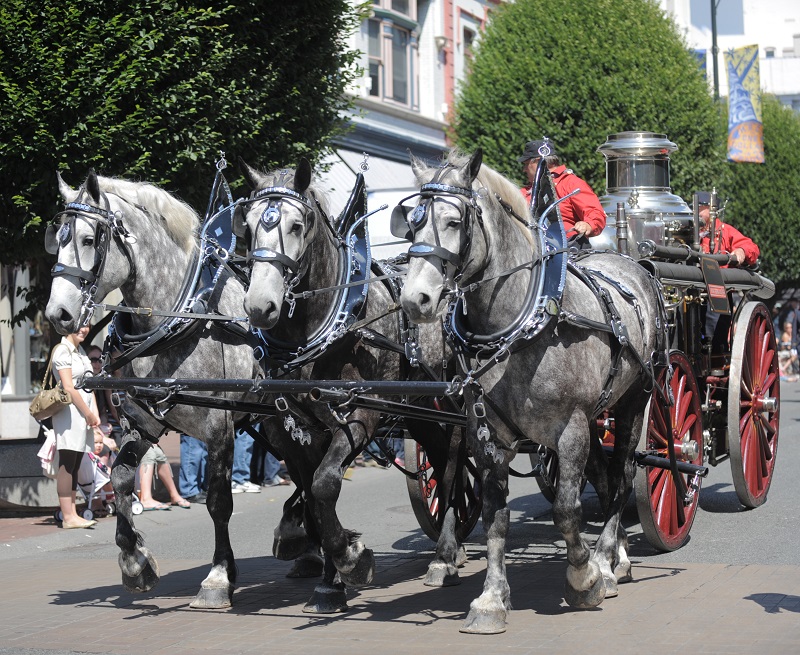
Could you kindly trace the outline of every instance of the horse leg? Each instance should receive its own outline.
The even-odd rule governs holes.
[[[319,536],[313,521],[313,517],[308,503],[301,495],[299,506],[302,511],[300,518],[306,545],[305,550],[297,556],[292,567],[285,577],[292,578],[305,578],[318,577],[324,573],[324,562],[321,552]],[[302,486],[298,484],[298,489],[302,490]]]
[[[633,454],[636,442],[632,436],[641,433],[644,419],[644,410],[640,408],[642,404],[635,399],[624,398],[619,402],[620,408],[615,419],[615,445],[610,464],[608,477],[610,496],[603,529],[596,543],[593,558],[597,563],[602,573],[606,589],[606,597],[615,597],[618,593],[618,583],[632,580],[630,560],[627,555],[627,535],[621,523],[621,515],[632,490],[632,483],[635,473],[635,465]]]
[[[483,502],[482,519],[487,538],[487,572],[482,594],[471,603],[469,613],[460,631],[465,633],[484,634],[495,634],[505,632],[507,613],[511,609],[510,590],[507,580],[505,561],[505,546],[508,530],[510,513],[507,507],[509,461],[504,457],[502,462],[497,462],[491,457],[484,453],[484,445],[476,440],[477,446],[472,448],[478,467],[483,473]]]
[[[315,587],[312,597],[303,608],[303,612],[325,614],[344,612],[348,609],[345,588],[339,576],[332,557],[326,553],[323,574],[323,581]]]
[[[343,465],[350,453],[360,451],[367,442],[367,428],[361,420],[354,420],[355,412],[349,423],[335,430],[330,446],[314,474],[311,490],[313,501],[313,511],[320,534],[326,558],[330,555],[339,573],[342,582],[349,586],[362,586],[370,583],[374,577],[375,565],[373,552],[359,540],[360,534],[343,528],[336,513],[336,502],[340,494],[344,470]]]
[[[237,573],[229,532],[229,521],[233,511],[233,502],[231,490],[231,477],[233,450],[233,431],[225,414],[220,414],[216,434],[223,434],[221,439],[209,439],[207,468],[209,483],[207,497],[207,510],[213,521],[215,530],[215,547],[211,570],[201,584],[201,588],[189,606],[193,608],[218,609],[230,607]],[[212,426],[206,434],[215,434]]]
[[[301,556],[308,549],[308,537],[304,525],[305,502],[302,497],[303,489],[299,485],[294,492],[284,504],[282,517],[274,532],[273,556],[282,560],[293,560]]]
[[[454,507],[450,507],[447,511],[442,525],[434,559],[429,565],[424,582],[425,586],[435,587],[454,586],[460,584],[458,572],[459,558],[461,551],[456,536],[456,516]]]
[[[565,588],[565,600],[572,607],[584,608],[595,607],[601,603],[605,596],[603,577],[598,566],[590,557],[591,553],[590,549],[580,532],[582,513],[580,494],[581,481],[590,448],[588,423],[584,414],[575,411],[558,441],[559,468],[559,482],[553,507],[554,523],[564,537],[566,543],[568,564]]]
[[[142,457],[151,446],[149,441],[140,437],[138,431],[126,431],[121,449],[112,467],[111,480],[116,502],[116,543],[121,550],[118,560],[122,575],[123,586],[130,592],[138,593],[150,591],[157,585],[160,577],[157,563],[151,552],[145,547],[142,535],[136,531],[133,523],[132,496],[134,490],[136,470]]]

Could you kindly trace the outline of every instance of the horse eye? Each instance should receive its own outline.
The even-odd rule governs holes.
[[[454,219],[450,220],[447,222],[447,226],[453,228],[457,228],[461,226],[462,225],[462,221],[459,217],[459,219]]]
[[[302,232],[303,226],[302,222],[297,222],[292,225],[292,226],[290,230],[290,233],[295,234]]]
[[[94,245],[94,238],[90,236],[86,236],[82,241],[82,245],[86,247],[90,247]]]

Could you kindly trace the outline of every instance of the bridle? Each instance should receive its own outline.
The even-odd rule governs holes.
[[[258,221],[255,231],[250,234],[249,244],[246,259],[248,269],[252,269],[252,262],[275,263],[280,270],[284,281],[284,301],[289,303],[289,318],[294,314],[295,301],[291,293],[308,271],[310,257],[306,257],[309,248],[305,249],[298,261],[287,255],[282,231],[278,230],[278,234],[280,251],[264,247],[257,247],[259,231],[267,233],[280,225],[285,203],[296,203],[300,205],[306,230],[306,236],[316,223],[308,217],[318,218],[331,230],[336,241],[340,241],[334,231],[327,216],[316,198],[308,196],[282,185],[277,185],[253,191],[247,200],[238,201],[234,213],[234,233],[244,239],[249,230],[244,218],[244,206],[250,204],[266,200],[267,204]]]
[[[421,242],[413,244],[408,251],[408,257],[436,258],[439,260],[439,268],[448,292],[454,291],[463,273],[473,240],[474,229],[476,222],[483,232],[482,211],[477,201],[479,193],[473,189],[444,184],[440,180],[449,169],[455,167],[448,163],[439,169],[431,182],[421,185],[419,192],[405,198],[393,210],[391,222],[392,235],[413,241],[417,232],[423,228],[430,218],[435,243]],[[442,246],[435,218],[435,201],[443,199],[455,199],[460,208],[459,248],[456,253]],[[413,209],[402,204],[414,197],[420,197],[418,204]],[[452,204],[457,204],[451,200],[444,200]]]
[[[134,273],[133,258],[129,245],[136,242],[136,237],[129,232],[123,223],[121,212],[111,210],[106,193],[99,193],[105,207],[100,207],[77,201],[66,203],[65,208],[54,216],[54,221],[65,214],[68,218],[58,225],[53,222],[48,226],[45,235],[45,250],[50,254],[57,255],[60,249],[68,246],[72,240],[76,266],[70,266],[57,262],[51,270],[52,277],[71,277],[78,280],[82,296],[81,312],[79,318],[78,327],[86,325],[93,315],[95,304],[95,297],[98,291],[97,282],[101,277],[106,263],[112,239],[116,238]],[[88,270],[80,267],[76,223],[79,218],[88,221],[95,221],[95,236],[94,241],[95,257],[92,267]],[[138,209],[146,212],[145,207],[134,205]],[[81,192],[86,193],[82,186]]]

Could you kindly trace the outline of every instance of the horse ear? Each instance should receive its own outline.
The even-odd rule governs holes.
[[[85,183],[85,187],[94,201],[99,203],[100,199],[100,189],[98,177],[95,171],[91,169],[88,175]]]
[[[240,157],[239,157],[238,161],[246,182],[251,189],[255,189],[258,188],[260,181],[260,176],[257,170],[251,167]]]
[[[310,162],[305,157],[301,157],[295,172],[294,181],[294,190],[299,193],[304,193],[308,188],[311,182],[312,170]]]
[[[65,202],[73,202],[77,197],[79,193],[78,190],[74,189],[67,184],[59,172],[57,172],[57,178],[59,191],[61,195]]]
[[[480,170],[482,164],[482,160],[483,154],[482,148],[478,148],[474,153],[470,159],[468,165],[469,178],[470,184],[476,179]]]
[[[415,156],[409,151],[410,163],[412,171],[415,177],[418,181],[421,180],[426,167],[423,161]]]

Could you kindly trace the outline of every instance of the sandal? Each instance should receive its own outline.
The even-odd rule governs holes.
[[[182,497],[179,501],[173,502],[170,504],[173,506],[180,507],[178,508],[190,509],[191,507],[191,503],[187,500],[183,498]]]
[[[162,503],[157,504],[151,507],[145,507],[144,506],[143,511],[151,511],[170,510],[169,506]]]

